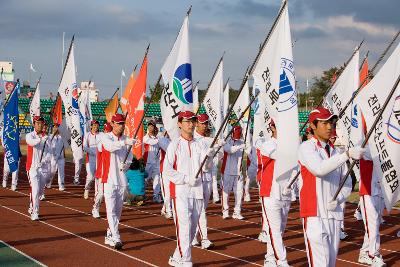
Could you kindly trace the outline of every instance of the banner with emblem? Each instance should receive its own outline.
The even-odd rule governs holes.
[[[208,89],[203,101],[204,109],[205,107],[206,112],[210,119],[210,121],[216,132],[220,127],[223,120],[223,112],[221,103],[223,102],[223,60],[221,59],[216,69],[211,81],[210,81]]]
[[[193,110],[192,79],[192,73],[189,48],[189,15],[186,15],[174,45],[161,70],[162,77],[165,87],[162,93],[160,101],[160,107],[164,126],[171,138],[179,137],[180,133],[177,123],[179,112],[183,110]]]
[[[395,203],[400,200],[400,189],[399,185],[400,179],[400,85],[391,99],[368,142],[368,144],[374,164],[374,172],[379,178],[386,207],[389,211]],[[379,71],[360,93],[356,99],[365,118],[367,129],[369,130],[382,107],[389,93],[400,74],[400,43],[396,48]]]
[[[84,136],[86,133],[90,132],[90,126],[92,118],[91,106],[90,97],[90,81],[86,89],[82,90],[81,88],[81,92],[79,98],[79,103],[80,119],[81,129]]]
[[[9,100],[7,104],[4,108],[4,125],[3,138],[2,138],[5,151],[5,157],[9,165],[10,172],[15,172],[18,168],[18,163],[20,155],[19,140],[19,122],[18,99],[18,93],[20,85],[18,81],[15,88],[15,89],[11,95],[9,96]]]
[[[65,116],[66,122],[71,134],[71,138],[70,143],[74,158],[79,159],[83,158],[83,148],[82,144],[83,138],[83,134],[81,126],[81,119],[82,115],[79,109],[78,98],[78,89],[76,81],[76,72],[74,56],[74,38],[72,38],[68,55],[64,68],[63,74],[61,80],[58,91],[64,104],[65,110]]]

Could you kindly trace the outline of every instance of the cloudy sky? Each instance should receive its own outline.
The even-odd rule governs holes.
[[[101,98],[108,97],[120,83],[121,68],[128,74],[136,64],[141,62],[145,48],[150,43],[148,84],[154,84],[159,74],[160,69],[171,48],[188,7],[193,5],[190,23],[191,56],[194,81],[200,80],[200,87],[205,88],[220,57],[225,50],[225,78],[231,77],[233,87],[238,87],[246,67],[252,63],[258,48],[268,32],[280,6],[281,0],[200,0],[194,1],[172,0],[150,0],[146,1],[116,0],[112,1],[104,0],[0,0],[0,60],[13,61],[16,76],[22,80],[29,80],[29,66],[32,62],[37,72],[31,75],[32,82],[43,72],[41,87],[45,93],[57,90],[61,72],[62,42],[62,33],[66,32],[66,48],[71,37],[75,33],[75,60],[77,64],[79,81],[88,80],[91,76],[100,90]],[[379,1],[367,0],[289,0],[289,9],[293,38],[296,42],[294,48],[294,59],[299,89],[304,90],[306,79],[314,77],[329,67],[343,64],[351,54],[355,46],[364,38],[366,42],[361,50],[362,57],[369,49],[369,60],[372,65],[400,27],[398,12],[400,5],[399,0],[383,0]]]

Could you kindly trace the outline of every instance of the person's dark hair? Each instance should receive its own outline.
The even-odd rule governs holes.
[[[144,165],[144,161],[143,159],[139,159],[139,160],[134,157],[132,160],[131,165],[130,163],[130,168],[128,169],[133,170],[137,170],[144,171],[145,167]]]

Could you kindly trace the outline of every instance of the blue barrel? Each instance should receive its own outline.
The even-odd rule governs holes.
[[[144,196],[145,194],[145,173],[140,171],[141,170],[133,170],[129,169],[126,173],[126,175],[128,182],[128,186],[130,193],[131,194],[135,196]]]

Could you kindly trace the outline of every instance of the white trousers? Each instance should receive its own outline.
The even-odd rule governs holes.
[[[156,196],[160,195],[161,191],[160,180],[160,171],[159,164],[155,163],[154,164],[148,163],[146,165],[145,171],[146,171],[148,175],[147,179],[152,179],[153,181],[153,196]]]
[[[172,257],[177,261],[181,263],[180,267],[181,266],[192,266],[191,244],[195,235],[201,209],[203,205],[203,199],[198,199],[188,198],[185,196],[177,196],[176,198],[172,199],[174,219],[176,227],[177,246]]]
[[[51,166],[50,175],[51,177],[50,184],[52,184],[53,179],[55,175],[56,171],[58,171],[58,185],[60,186],[64,186],[65,182],[65,159],[63,158],[56,161],[55,160],[51,160]]]
[[[30,170],[27,174],[31,189],[30,196],[30,208],[32,209],[32,213],[39,214],[39,210],[40,202],[39,197],[43,194],[44,190],[44,187],[46,183],[45,176],[44,177],[40,171],[32,170]]]
[[[213,200],[214,202],[219,201],[220,197],[219,198],[218,185],[217,174],[213,174],[215,173],[213,171],[212,180],[212,186]]]
[[[307,217],[303,219],[303,228],[309,266],[314,267],[324,266],[329,267],[334,267],[336,264],[336,260],[338,252],[340,239],[340,233],[341,221],[333,219],[328,219],[317,217]]]
[[[360,196],[360,209],[362,216],[364,224],[365,232],[364,239],[362,247],[360,251],[362,253],[368,253],[372,257],[376,256],[380,254],[379,250],[380,248],[380,235],[379,230],[381,219],[380,220],[381,204],[381,196],[372,196],[366,195],[364,196]]]
[[[235,198],[235,203],[234,212],[236,213],[240,213],[241,211],[243,192],[243,177],[239,175],[223,175],[222,199],[222,211],[224,214],[229,213],[229,194],[232,190],[233,191]]]
[[[168,178],[161,174],[160,175],[161,190],[162,196],[164,201],[162,211],[168,213],[172,212],[171,203],[170,193],[169,180]]]
[[[82,165],[82,163],[83,159],[79,159],[77,160],[74,158],[75,169],[74,174],[74,180],[80,181],[79,180],[79,176],[81,171]]]
[[[250,185],[250,178],[248,176],[247,174],[244,180],[244,196],[247,197],[245,196],[250,196],[250,191],[249,193]]]
[[[285,263],[287,263],[286,254],[286,249],[283,242],[283,236],[286,226],[288,214],[290,207],[290,200],[277,200],[273,198],[269,197],[262,197],[261,200],[262,207],[262,211],[264,219],[266,229],[265,230],[268,236],[267,247],[267,252],[265,256],[266,259],[272,257],[276,260],[278,265]]]
[[[113,242],[120,242],[121,240],[118,228],[118,225],[121,217],[123,205],[123,201],[124,193],[125,188],[121,186],[111,185],[108,183],[104,183],[104,195],[106,207],[107,219],[112,235]]]
[[[95,209],[99,211],[102,201],[104,194],[104,185],[101,181],[101,179],[97,179],[96,177],[95,182],[95,191],[94,202],[93,209]]]
[[[8,179],[9,173],[10,175],[10,170],[8,162],[6,158],[7,157],[4,157],[3,172],[3,181],[6,181],[3,183],[6,183]],[[16,187],[18,182],[18,178],[19,166],[20,162],[18,162],[18,167],[16,171],[12,172],[12,185]]]
[[[94,180],[95,179],[94,176],[96,169],[96,158],[92,156],[90,157],[89,158],[89,162],[86,163],[86,171],[87,173],[85,186],[85,190],[90,190],[92,185],[92,183]]]
[[[195,234],[196,237],[198,232],[200,235],[201,240],[205,240],[208,239],[207,228],[207,224],[206,209],[207,209],[211,193],[212,184],[212,180],[210,181],[203,181],[203,190],[204,202],[201,210],[197,228],[196,231],[196,236]]]

